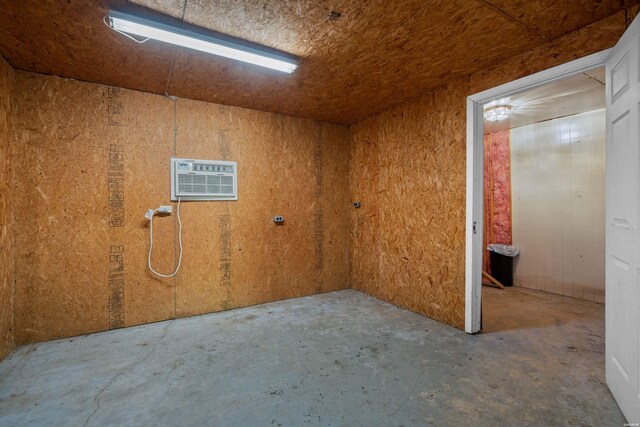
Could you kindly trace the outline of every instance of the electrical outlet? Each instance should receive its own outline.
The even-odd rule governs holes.
[[[359,208],[361,207],[361,203],[357,201],[355,202],[353,202],[353,207],[355,208]]]
[[[277,224],[283,224],[284,222],[284,217],[282,216],[276,216],[273,218],[273,222]]]
[[[172,212],[172,206],[170,205],[161,205],[157,210],[158,213],[163,214],[171,214]]]

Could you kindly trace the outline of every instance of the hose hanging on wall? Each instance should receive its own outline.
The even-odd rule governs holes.
[[[171,213],[171,206],[162,206],[157,209],[149,209],[145,216],[150,222],[149,226],[150,234],[150,244],[148,256],[148,266],[151,271],[158,276],[165,278],[170,278],[175,276],[180,269],[183,251],[182,240],[182,226],[180,212],[181,199],[178,197],[177,216],[179,227],[179,244],[180,252],[177,265],[174,271],[170,274],[163,274],[156,271],[152,265],[151,260],[153,245],[153,218],[156,213]]]

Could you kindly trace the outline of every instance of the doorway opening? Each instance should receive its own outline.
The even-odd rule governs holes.
[[[515,116],[518,106],[506,104],[512,100],[522,101],[532,94],[544,98],[545,90],[549,91],[545,97],[552,98],[554,86],[567,79],[598,79],[597,70],[604,66],[610,51],[603,51],[503,85],[468,97],[467,105],[467,206],[466,243],[466,271],[465,330],[469,333],[475,333],[481,330],[483,261],[486,249],[484,236],[485,208],[485,184],[484,180],[485,164],[485,133],[484,118],[485,106],[508,105],[514,114],[513,121],[517,124],[520,119]],[[571,141],[571,120],[554,111],[548,111],[537,116],[541,123],[552,122],[552,119],[561,119],[563,126],[568,119],[569,131],[562,137]],[[535,115],[521,114],[522,117],[532,116],[521,123],[525,126],[535,125]],[[564,293],[564,286],[555,286],[556,290],[561,288]],[[559,126],[561,122],[555,122],[552,126]],[[552,84],[550,91],[544,87]],[[487,130],[506,131],[498,128]],[[527,140],[525,131],[523,142]],[[532,105],[526,109],[535,109]],[[518,264],[522,262],[516,258]]]
[[[605,70],[603,66],[539,86],[506,98],[492,100],[484,106],[484,156],[483,277],[482,332],[541,327],[563,323],[581,322],[601,339],[593,345],[604,347],[605,221]]]

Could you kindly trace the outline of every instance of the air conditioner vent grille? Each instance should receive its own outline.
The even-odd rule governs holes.
[[[237,166],[236,162],[198,160],[180,159],[173,158],[171,163],[172,165],[171,173],[172,179],[171,185],[172,195],[172,200],[177,200],[178,196],[181,200],[237,200]]]

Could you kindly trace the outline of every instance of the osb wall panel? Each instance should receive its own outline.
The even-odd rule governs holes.
[[[464,293],[464,193],[458,190],[464,187],[465,173],[464,126],[456,126],[464,119],[464,109],[454,108],[459,103],[463,105],[467,86],[460,85],[435,92],[416,101],[362,122],[354,127],[352,175],[354,200],[362,200],[363,207],[355,212],[353,251],[353,269],[352,284],[355,288],[395,304],[460,327],[464,301],[456,296]],[[374,237],[360,238],[363,233]],[[373,277],[368,277],[368,272],[374,272]]]
[[[12,88],[14,71],[0,56],[0,360],[14,347],[13,318],[14,308],[13,291],[14,282],[13,255],[13,225],[12,221],[14,203],[10,195],[12,170],[11,163],[11,146],[12,134],[10,96]]]
[[[178,100],[177,105],[187,103],[189,108],[178,108],[178,140],[175,151],[179,157],[228,159],[239,161],[239,198],[238,202],[210,204],[203,203],[184,205],[190,211],[184,216],[185,248],[193,248],[192,255],[184,260],[185,271],[179,280],[177,303],[178,314],[192,314],[340,289],[348,283],[348,215],[348,134],[345,128],[271,114],[192,101]],[[212,229],[212,238],[203,242],[188,239],[189,235],[206,229]],[[276,227],[271,220],[274,215],[284,215],[285,225]],[[208,275],[206,265],[212,261],[219,270],[217,276]]]
[[[362,208],[352,212],[352,287],[376,297],[460,328],[464,327],[465,208],[466,96],[612,46],[623,33],[625,26],[625,13],[619,13],[512,59],[495,67],[453,82],[429,94],[367,119],[352,127],[352,142],[351,191],[353,200],[362,200]]]
[[[351,207],[348,194],[349,134],[345,127],[237,108],[179,99],[19,72],[13,98],[15,109],[15,158],[22,171],[15,179],[17,238],[16,280],[16,339],[19,344],[210,312],[349,287],[349,216]],[[172,155],[208,159],[230,159],[238,162],[239,201],[229,202],[182,202],[184,252],[182,266],[176,278],[164,279],[153,276],[147,269],[148,222],[143,216],[146,209],[169,203],[169,162]],[[177,215],[154,219],[154,268],[165,273],[172,271],[178,255]],[[273,215],[285,215],[285,226],[276,226],[272,221]],[[174,111],[177,137],[174,142]]]

